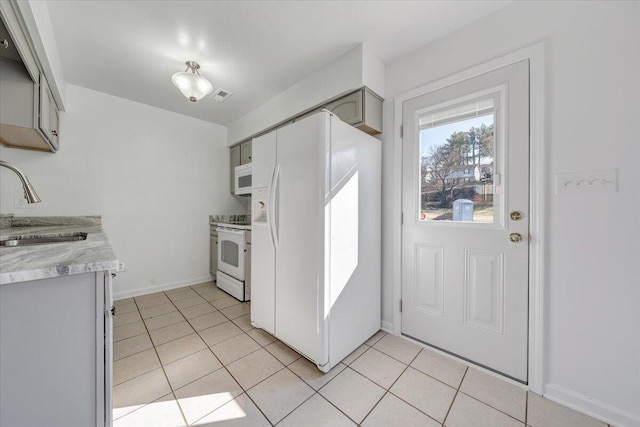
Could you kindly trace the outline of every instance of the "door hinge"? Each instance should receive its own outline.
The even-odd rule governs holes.
[[[401,313],[403,310],[403,302],[401,298],[399,302],[399,307]]]

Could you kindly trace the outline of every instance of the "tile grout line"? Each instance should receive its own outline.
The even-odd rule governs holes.
[[[114,339],[113,344],[133,338],[138,337],[145,334],[146,332],[147,331],[134,335],[133,335],[129,337],[120,339],[116,341]]]
[[[340,412],[346,416],[349,420],[353,420],[343,411],[321,394],[320,391],[322,389],[326,386],[338,376],[345,370],[349,368],[349,366],[345,364],[345,369],[344,369],[330,379],[323,385],[316,390],[316,389],[306,382],[303,378],[296,374],[293,370],[289,369],[293,374],[314,390],[315,394],[317,394]],[[302,355],[301,358],[305,358]],[[357,425],[359,424],[354,421]],[[299,357],[296,361],[300,359]],[[296,362],[292,362],[292,364],[294,363]],[[341,363],[343,362],[338,362]]]
[[[346,369],[349,368],[345,364],[346,368],[342,370],[339,374],[337,374],[332,378],[325,384],[316,391],[316,395],[317,394],[332,406],[344,415],[348,419],[352,421],[357,425],[361,425],[359,423],[354,420],[341,409],[326,397],[320,393],[320,390],[326,386],[328,384],[341,373]]]
[[[243,334],[247,335],[247,336],[259,346],[259,348],[235,360],[225,364],[217,357],[211,348],[204,339],[200,335],[200,331],[195,331],[199,338],[206,344],[208,349],[221,364],[223,369],[228,373],[231,378],[235,381],[243,392],[247,397],[254,405],[271,425],[274,425],[255,401],[251,397],[248,392],[248,391],[284,369],[287,367],[276,358],[283,366],[282,368],[257,383],[249,388],[245,389],[245,387],[239,383],[232,373],[228,370],[227,365],[231,364],[248,356],[263,349],[264,347],[249,335],[248,332],[243,330],[231,319],[214,306],[210,301],[206,302],[215,308],[230,322],[240,329],[241,333],[235,336],[215,344],[214,346],[220,344]],[[210,414],[224,405],[223,405],[204,415],[206,416]],[[240,304],[235,304],[226,308],[232,307],[238,305],[243,304],[243,302],[238,303]],[[235,400],[239,396],[235,396],[231,401]],[[271,354],[268,350],[264,349],[267,353]],[[216,286],[216,290],[218,285],[213,285]],[[215,325],[211,327],[219,326]],[[201,419],[205,417],[199,418]]]
[[[523,421],[507,413],[500,409],[495,407],[490,404],[479,399],[461,390],[460,389],[460,393],[476,401],[509,417],[515,420],[519,423],[523,423]],[[525,426],[526,424],[526,408],[525,410]],[[525,400],[525,405],[526,403],[526,398]]]
[[[169,379],[164,366],[158,352],[155,344],[152,339],[153,348],[155,352],[166,380],[169,387],[177,405],[181,415],[184,421],[186,427],[189,423],[187,421],[186,416],[178,400],[172,385]],[[150,332],[147,327],[146,323],[143,320],[143,322],[151,338]],[[173,304],[172,300],[170,304]],[[182,316],[182,313],[179,314]],[[175,308],[175,303],[174,306]]]
[[[341,372],[337,374],[332,378],[325,384],[317,390],[317,393],[333,406],[345,415],[349,419],[353,421],[358,425],[365,421],[367,418],[384,397],[388,393],[390,389],[400,377],[404,373],[409,366],[405,364],[405,368],[395,381],[386,389],[374,381],[350,366],[352,364],[358,359],[373,348],[373,346],[368,346],[370,347],[348,365],[345,364],[345,368]],[[320,390],[328,385],[332,381],[345,371],[347,369],[349,369],[355,373],[370,381],[374,384],[383,389],[384,393],[367,413],[360,423],[354,420],[334,404],[327,398],[320,393]],[[411,360],[410,364],[415,359],[420,352]]]
[[[378,405],[384,396],[389,394],[400,400],[418,411],[434,421],[440,423],[436,419],[422,410],[416,407],[412,404],[406,401],[392,392],[391,393],[391,388],[395,385],[402,375],[411,367],[411,363],[415,361],[422,351],[422,348],[411,360],[408,364],[405,365],[405,368],[389,387],[389,388],[385,390],[385,393],[380,400],[371,410],[363,420],[363,423],[371,413]],[[416,369],[416,371],[422,373],[422,372]],[[431,378],[433,377],[423,373]],[[447,383],[446,385],[450,387]]]
[[[159,399],[163,398],[170,394],[174,397],[174,400],[178,403],[173,388],[167,376],[161,361],[158,354],[154,343],[152,342],[153,348],[157,358],[166,380],[169,386],[170,392],[160,397]],[[119,419],[123,418],[144,408],[154,402],[155,400],[143,405],[139,408],[124,415],[118,418]],[[178,409],[179,409],[182,417],[185,422],[185,426],[188,425],[186,418],[179,404],[178,405]],[[144,373],[121,383],[117,385],[123,384],[136,378],[153,371],[153,370]],[[143,324],[148,335],[151,340],[150,335],[147,327],[143,319]],[[139,310],[137,303],[134,298],[134,303],[136,304],[136,308]],[[116,385],[114,383],[112,386],[112,393]],[[111,409],[113,419],[113,406]]]
[[[469,370],[469,367],[467,366],[464,373],[459,385],[454,396],[447,412],[443,420],[442,425],[444,426],[449,415],[460,391],[460,389]]]
[[[362,424],[376,407],[377,407],[387,394],[391,394],[390,390],[396,382],[408,368],[410,366],[397,360],[405,366],[404,370],[398,376],[389,387],[386,389],[379,384],[352,368],[351,365],[371,349],[377,350],[373,346],[388,334],[386,334],[378,339],[371,345],[366,344],[366,340],[363,344],[368,346],[369,348],[364,351],[357,357],[348,364],[344,364],[346,368],[337,374],[315,392],[318,394],[331,405],[346,416],[346,417],[354,422],[358,426]],[[320,391],[347,369],[350,369],[357,374],[365,378],[384,390],[384,392],[380,398],[371,408],[360,422],[356,421],[335,405],[328,399],[321,394]],[[413,357],[409,363],[413,363],[420,353],[418,350],[418,353]],[[384,353],[382,353],[396,360],[396,359]]]
[[[314,392],[306,399],[294,408],[278,421],[278,423],[272,425],[276,425],[279,424],[283,421],[290,415],[303,405],[305,403],[315,396],[317,394],[319,394],[316,390],[309,386]]]
[[[165,370],[164,367],[165,365],[161,363],[162,368],[170,388],[175,397],[175,393],[176,391],[181,389],[207,376],[214,372],[216,372],[221,369],[225,369],[225,370],[229,376],[233,379],[243,392],[239,395],[234,397],[230,400],[222,405],[214,409],[210,412],[209,412],[202,417],[194,421],[194,423],[197,422],[207,416],[234,400],[239,396],[243,394],[247,395],[247,396],[262,414],[262,410],[257,406],[259,405],[255,404],[242,385],[238,383],[238,382],[235,378],[227,368],[227,366],[220,360],[207,343],[200,335],[199,331],[196,330],[186,317],[176,305],[175,305],[172,300],[171,302],[180,314],[194,331],[194,334],[198,336],[205,344],[207,349],[219,363],[220,363],[221,367],[198,378],[188,383],[183,385],[182,387],[175,389],[174,390],[173,386],[169,380]],[[219,312],[232,323],[236,324],[227,316],[218,309],[209,301],[208,302],[205,298],[205,302],[211,306],[217,311],[215,312]],[[185,425],[189,425],[187,421],[181,406],[178,403],[178,406],[185,421]],[[203,349],[191,354],[171,362],[172,363],[176,362],[199,352],[200,351],[205,350]],[[197,293],[200,297],[204,299],[198,292],[193,289],[194,288],[188,287],[192,290]],[[225,342],[229,340],[226,340],[216,344],[216,345]],[[188,307],[184,307],[183,309],[186,309],[192,307],[192,306]],[[269,422],[270,422],[267,417],[263,414],[268,421]],[[246,356],[253,353],[254,352],[247,354]],[[214,327],[219,325],[215,325],[211,327]],[[210,329],[211,328],[207,328],[203,330]],[[246,333],[247,332],[243,331],[242,332],[246,334]],[[239,334],[235,336],[239,336],[242,334]],[[262,348],[258,342],[257,344]],[[176,399],[176,403],[178,401],[177,397]],[[250,340],[251,339],[253,338],[249,336]],[[237,305],[238,304],[234,304],[233,306]],[[228,338],[231,339],[236,337],[231,337],[233,338]],[[155,343],[154,345],[154,350],[155,348]],[[170,364],[169,362],[167,365]],[[229,307],[224,307],[227,308]],[[198,317],[200,316],[195,316]],[[145,326],[146,328],[146,323]],[[168,341],[171,342],[173,341]],[[165,344],[167,343],[162,343]],[[257,351],[260,349],[256,350]],[[156,352],[157,354],[157,349]],[[158,357],[159,359],[159,354]],[[232,363],[234,362],[229,362]]]
[[[238,381],[228,369],[227,365],[223,364],[223,367],[234,381],[237,383],[247,397],[261,413],[269,423],[270,425],[275,426],[269,419],[257,403],[253,399],[249,394],[248,391],[285,369],[287,368],[280,362],[284,367],[275,372],[247,389],[241,384]],[[263,348],[261,345],[261,348],[242,357],[234,361],[229,363],[230,364],[242,359],[258,351]]]
[[[275,425],[266,417],[266,415],[258,405],[251,397],[248,392],[250,390],[254,388],[263,382],[280,372],[285,368],[290,372],[294,374],[296,377],[301,379],[303,383],[304,383],[308,386],[307,382],[290,369],[291,365],[300,359],[300,357],[294,360],[287,364],[284,363],[268,350],[266,351],[270,354],[283,365],[283,367],[271,375],[267,377],[255,384],[251,387],[246,389],[238,383],[240,387],[249,400],[253,403],[260,412],[268,421],[271,425]],[[408,369],[413,362],[417,358],[421,351],[417,351],[419,352],[411,359],[411,361],[407,364],[377,349],[376,350],[388,356],[392,358],[392,359],[397,360],[405,366],[402,372],[395,380],[387,389],[383,388],[385,392],[379,400],[375,403],[370,411],[366,415],[363,419],[363,423],[371,413],[379,404],[386,394],[390,394],[397,398],[390,390],[395,384],[398,380]],[[264,345],[259,342],[248,333],[250,330],[246,331],[233,321],[243,316],[238,316],[234,319],[232,319],[226,315],[227,314],[222,313],[225,318],[237,327],[240,327],[241,333],[233,337],[215,344],[214,346],[222,343],[241,335],[243,333],[249,336],[250,339],[258,344],[259,348],[256,350],[247,354],[240,358],[233,361],[229,362],[229,364],[233,363],[258,351],[263,348],[266,350],[266,347],[278,341],[277,339]],[[318,394],[323,399],[327,402],[333,407],[337,409],[341,413],[343,413],[348,419],[352,419],[342,411],[320,393],[319,391],[341,374],[339,373],[324,384],[317,391],[313,387],[309,387],[313,390],[313,393],[306,399],[294,408],[282,418],[279,422],[280,422],[289,416],[294,412],[301,406],[315,395]],[[350,369],[359,375],[368,380],[379,386],[380,385],[373,381],[371,379],[350,367],[354,363],[372,348],[374,348],[373,346],[387,335],[387,334],[381,337],[375,342],[370,345],[366,343],[362,343],[367,347],[363,353],[359,355],[349,363],[349,365],[345,364],[345,369],[349,368]],[[187,319],[185,315],[183,314],[181,310],[185,310],[191,307],[185,307],[180,309],[175,305],[174,301],[170,300],[170,302],[176,309],[180,314],[183,319],[193,328],[196,335],[201,339],[200,332],[202,331],[196,331],[191,324],[190,319]],[[227,372],[234,380],[237,383],[234,376],[228,370],[226,365],[219,360],[209,345],[207,343],[207,347],[209,350],[220,363],[222,368],[223,366]],[[200,304],[206,303],[213,307],[217,311],[221,311],[214,306],[210,301],[206,300]],[[211,374],[207,372],[207,374],[189,383],[182,386],[181,388],[205,376]],[[175,391],[172,386],[170,382],[169,383],[170,387],[175,398]],[[166,377],[168,382],[168,378],[166,375],[166,371],[164,370],[164,366],[161,362],[161,366]],[[146,325],[144,321],[146,319],[142,319],[145,329],[150,334]],[[223,406],[232,401],[233,399],[217,408],[212,411],[213,412]],[[212,313],[205,313],[205,314],[192,318],[192,319],[209,314]],[[152,342],[154,349],[157,347]],[[462,383],[462,380],[459,386],[458,389],[459,390]],[[450,387],[447,383],[442,383],[444,384]],[[420,410],[417,410],[421,413],[424,413]],[[431,418],[428,414],[424,414],[427,416]],[[181,413],[183,409],[180,407]],[[159,356],[156,349],[156,354]],[[455,397],[454,395],[454,401],[457,394],[457,392]],[[194,292],[198,293],[195,289]],[[238,303],[233,306],[239,305]],[[210,415],[209,413],[204,416]],[[219,326],[215,325],[211,327]],[[430,375],[424,374],[430,377]],[[399,398],[403,402],[405,401]],[[450,405],[449,412],[451,409]],[[224,308],[229,308],[228,306]],[[170,324],[166,326],[171,326]],[[177,360],[184,359],[181,358]],[[237,395],[234,399],[238,397]],[[174,361],[170,363],[174,363]],[[200,305],[196,304],[194,305]],[[420,371],[419,372],[424,373]],[[466,376],[466,370],[465,373]]]
[[[529,391],[527,390],[525,394],[525,424],[524,422],[525,427],[528,425],[528,405],[529,395]]]
[[[341,413],[349,420],[354,421],[354,422],[358,427],[361,423],[356,422],[343,411],[339,408],[327,398],[319,392],[319,390],[314,394],[317,394],[328,403]]]
[[[167,375],[167,380],[177,403],[178,400],[175,394],[176,391],[181,389],[221,369],[225,369],[227,373],[234,381],[240,388],[243,392],[228,401],[197,419],[190,425],[192,425],[202,419],[219,409],[231,402],[241,395],[247,393],[244,389],[227,369],[225,364],[218,358],[212,350],[210,346],[204,340],[194,328],[195,333],[206,345],[206,350],[208,350],[219,363],[220,363],[221,367],[198,378],[193,380],[179,388],[175,389],[169,380]],[[185,420],[185,425],[187,426],[190,424],[187,421],[181,406],[178,404],[178,406]],[[205,350],[203,349],[197,352],[176,360],[170,363],[176,362],[199,352]],[[191,325],[186,318],[182,313],[179,308],[178,311],[185,319]],[[161,362],[162,367],[166,377],[166,371],[164,371],[164,366]],[[207,301],[212,307],[213,305]],[[189,308],[188,306],[184,309]]]
[[[522,421],[511,415],[494,406],[475,397],[461,390],[460,389],[465,376],[469,369],[473,368],[473,366],[465,365],[465,372],[461,381],[456,390],[459,391],[466,396],[471,398],[499,412],[512,418],[521,424]],[[446,383],[443,381],[410,365],[407,365],[407,368],[411,367],[422,374],[447,386],[453,388],[450,384]],[[426,414],[425,412],[417,408],[392,392],[388,391],[396,397],[400,399],[404,402]],[[525,408],[525,425],[526,427],[527,414],[526,412],[527,408]],[[420,350],[426,350],[431,351],[429,347],[424,347]],[[528,393],[527,395],[527,401],[528,399]],[[413,363],[414,358],[411,363]],[[456,396],[458,394],[456,391]]]
[[[300,356],[299,358],[287,365],[285,367],[304,383],[308,386],[314,390],[314,394],[305,401],[305,402],[316,394],[318,395],[337,410],[341,413],[348,419],[352,421],[358,426],[361,424],[354,420],[348,415],[333,403],[320,393],[320,390],[324,388],[336,378],[343,372],[347,369],[349,369],[371,381],[371,380],[353,369],[349,367],[354,362],[373,347],[366,344],[366,342],[361,345],[367,345],[368,349],[366,350],[348,365],[340,361],[339,364],[346,365],[344,369],[330,379],[317,390],[314,388],[295,372],[288,367],[301,358],[304,358],[304,356]],[[303,402],[283,418],[280,422],[301,406],[304,402]],[[363,418],[363,422],[369,414],[369,413]],[[384,393],[380,400],[383,398],[386,393]],[[376,407],[379,401],[373,406]],[[375,381],[374,384],[379,385]]]
[[[205,344],[206,349],[218,360],[221,365],[221,368],[219,368],[213,371],[214,372],[218,371],[219,369],[224,368],[231,377],[236,382],[251,401],[259,408],[257,404],[253,401],[247,392],[247,391],[261,383],[279,372],[283,369],[287,367],[286,366],[276,358],[283,366],[284,367],[278,370],[278,371],[254,385],[250,388],[245,390],[243,386],[239,384],[235,378],[227,368],[227,364],[226,366],[215,354],[211,348],[213,346],[209,346],[199,334],[198,331],[194,331],[194,334],[198,336]],[[210,372],[188,383],[177,389],[174,389],[171,383],[168,379],[168,376],[166,375],[165,366],[176,362],[180,360],[182,360],[199,352],[200,351],[204,350],[205,349],[200,350],[175,360],[171,362],[166,364],[166,365],[162,363],[157,352],[156,345],[152,342],[153,348],[157,355],[160,362],[161,368],[162,368],[168,383],[173,393],[178,390],[192,383],[205,377],[206,376],[211,374],[213,372]],[[249,338],[255,342],[261,347],[245,355],[240,358],[233,361],[229,362],[229,364],[233,363],[260,350],[260,349],[264,348],[261,344],[254,340],[246,331],[241,331],[243,332],[239,334],[226,340],[220,342],[215,344],[215,345],[220,344],[241,335],[243,333],[247,335]],[[147,372],[146,372],[121,383],[122,384],[133,379],[137,378],[151,371],[149,371]],[[169,341],[165,343],[159,345],[163,345],[185,337],[180,337],[182,338],[178,338],[175,340]],[[146,324],[143,319],[143,323],[145,327],[145,331],[146,329],[149,336],[148,328],[147,330]],[[183,317],[184,319],[184,316],[180,311],[178,308],[177,312],[179,312]],[[143,351],[146,351],[152,349],[150,348],[145,350]],[[218,409],[220,408],[215,408],[214,411]],[[180,407],[180,408],[182,412],[182,408]],[[265,349],[267,352],[269,351]],[[147,405],[143,405],[143,407],[145,406]],[[261,408],[260,411],[262,412]],[[206,414],[209,415],[210,413]],[[136,411],[131,411],[134,412]],[[266,419],[266,414],[265,417]],[[186,421],[186,416],[185,419]]]
[[[363,418],[361,422],[357,423],[359,425],[365,421],[374,410],[380,403],[385,396],[389,393],[388,389],[383,388],[384,392],[383,394],[373,406],[366,414]],[[372,381],[372,380],[366,377],[364,377],[370,380],[368,381]]]

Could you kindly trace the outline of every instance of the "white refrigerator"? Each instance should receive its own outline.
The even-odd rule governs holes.
[[[381,224],[381,145],[380,141],[344,123],[328,111],[323,111],[253,140],[252,243],[252,288],[251,321],[254,326],[266,330],[316,364],[321,371],[327,372],[366,340],[380,328]]]

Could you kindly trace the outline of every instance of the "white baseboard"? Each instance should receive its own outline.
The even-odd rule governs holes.
[[[115,293],[113,297],[114,300],[118,300],[152,293],[174,289],[193,285],[213,281],[214,277],[210,275],[204,277],[191,279],[158,285],[153,287],[141,288]]]
[[[548,399],[595,418],[616,427],[640,427],[640,414],[633,414],[604,402],[599,401],[577,393],[555,384],[546,384],[544,387],[544,392],[543,396]]]
[[[381,321],[381,329],[385,332],[390,333],[388,334],[393,334],[393,329],[394,331],[393,325],[392,323],[384,321]]]

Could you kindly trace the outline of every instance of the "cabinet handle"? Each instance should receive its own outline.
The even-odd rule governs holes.
[[[113,305],[110,311],[110,312],[112,316],[116,316],[117,312],[116,314],[116,307],[114,306]]]

